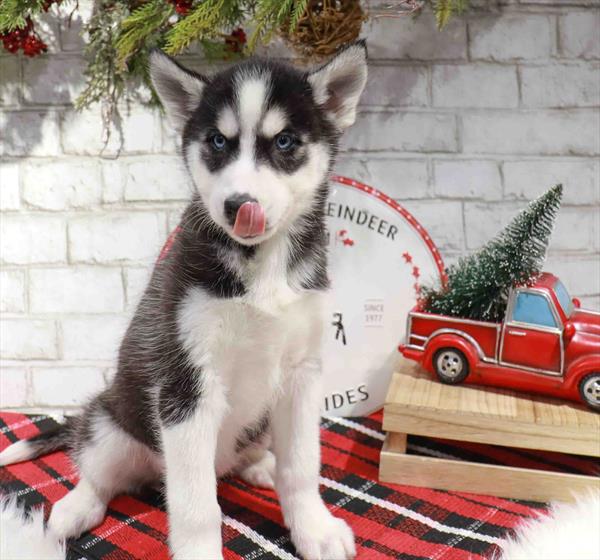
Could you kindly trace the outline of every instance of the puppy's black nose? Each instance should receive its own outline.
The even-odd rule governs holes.
[[[248,194],[236,194],[226,199],[224,203],[224,213],[225,217],[230,225],[233,226],[235,222],[238,210],[244,203],[249,202],[257,202],[257,200]]]

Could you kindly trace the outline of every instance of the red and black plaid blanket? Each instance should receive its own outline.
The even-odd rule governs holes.
[[[377,483],[379,455],[384,436],[381,430],[381,412],[366,418],[342,419],[322,419],[322,453],[321,492],[330,509],[349,523],[355,532],[359,559],[380,560],[394,558],[404,560],[441,559],[450,560],[491,558],[499,549],[498,544],[518,523],[542,510],[543,504],[406,486]],[[169,559],[166,542],[167,522],[162,494],[158,490],[149,489],[138,495],[118,497],[110,503],[106,519],[98,528],[69,543],[69,560],[93,559],[98,560]],[[219,499],[223,515],[223,539],[226,559],[262,560],[271,559],[295,560],[297,556],[283,522],[275,492],[250,487],[238,479],[232,478],[219,483]],[[43,505],[48,513],[50,506],[74,487],[78,478],[68,457],[59,452],[31,461],[0,469],[0,493],[14,494],[28,507]],[[465,444],[415,437],[409,440],[409,451],[440,457],[503,463],[518,463],[523,466],[584,473],[597,472],[597,463],[569,456]],[[47,416],[29,416],[13,413],[0,414],[0,449],[52,427],[55,421]]]

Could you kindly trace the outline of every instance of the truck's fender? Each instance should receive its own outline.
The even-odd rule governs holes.
[[[594,372],[600,372],[600,354],[589,354],[581,356],[570,364],[566,372],[564,386],[567,389],[577,391],[580,380],[589,373]]]
[[[429,371],[433,373],[433,356],[440,348],[455,348],[461,351],[465,356],[469,364],[469,370],[473,372],[479,360],[477,350],[471,342],[459,334],[442,333],[433,337],[427,344],[423,358],[423,366]]]

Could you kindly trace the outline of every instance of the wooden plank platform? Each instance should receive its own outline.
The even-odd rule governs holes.
[[[570,453],[600,457],[600,414],[586,409],[583,405],[537,396],[533,397],[508,390],[486,387],[462,385],[454,386],[441,384],[412,362],[404,361],[402,365],[402,372],[394,374],[386,399],[384,410],[383,429],[388,431],[466,441]]]
[[[382,481],[532,500],[570,500],[573,494],[591,488],[600,491],[600,478],[596,477],[434,458],[406,454],[406,438],[408,434],[487,444],[534,449],[600,457],[600,414],[586,409],[583,405],[541,397],[533,397],[508,390],[466,385],[453,386],[441,384],[412,362],[402,361],[401,372],[394,374],[384,408],[383,427],[389,434],[381,454],[380,477]]]

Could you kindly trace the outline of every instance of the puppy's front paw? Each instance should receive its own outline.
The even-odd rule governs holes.
[[[291,538],[297,550],[305,560],[349,560],[355,557],[356,551],[353,532],[346,522],[330,514],[328,509],[318,515],[304,515],[295,522],[291,529]]]

